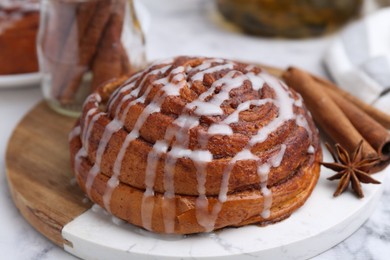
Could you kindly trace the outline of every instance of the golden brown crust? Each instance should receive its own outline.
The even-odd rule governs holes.
[[[300,98],[295,92],[280,85],[278,93],[272,80],[266,81],[262,87],[254,85],[257,81],[241,75],[258,75],[262,73],[261,69],[246,64],[217,59],[183,57],[179,57],[170,62],[153,65],[133,77],[115,91],[112,83],[98,92],[102,95],[92,95],[85,105],[80,120],[81,138],[75,135],[70,144],[72,163],[80,185],[85,192],[90,194],[92,200],[104,207],[103,198],[107,190],[106,184],[109,179],[115,179],[118,173],[119,186],[115,187],[109,203],[113,214],[138,226],[142,226],[141,207],[148,177],[148,157],[158,141],[165,139],[169,147],[168,152],[163,152],[157,157],[155,175],[152,188],[153,192],[154,208],[152,216],[152,230],[161,233],[168,232],[164,227],[162,212],[164,193],[168,193],[166,174],[169,158],[167,154],[174,146],[183,149],[208,151],[213,159],[205,165],[205,193],[211,206],[221,200],[223,183],[228,175],[226,190],[228,199],[223,205],[213,229],[217,229],[227,226],[238,226],[254,223],[267,224],[286,218],[296,209],[303,204],[311,192],[318,178],[321,155],[318,133]],[[206,229],[198,223],[195,202],[199,195],[199,169],[192,158],[187,156],[179,156],[173,167],[173,180],[170,184],[174,187],[175,203],[175,233],[181,234],[202,232]],[[177,134],[170,140],[165,136],[168,131],[183,131],[173,123],[184,115],[195,116],[197,111],[188,105],[210,89],[215,88],[205,100],[206,102],[218,96],[224,83],[220,86],[216,83],[223,82],[227,79],[231,80],[227,84],[239,84],[230,90],[220,106],[223,114],[215,115],[200,115],[198,119],[199,123],[184,131],[189,143],[183,147],[183,142]],[[250,105],[237,114],[237,120],[227,125],[234,133],[226,135],[207,133],[212,125],[220,124],[237,110],[241,104],[253,101],[265,101],[260,105]],[[259,215],[265,210],[261,184],[266,186],[272,193],[271,217],[264,219]],[[262,165],[270,165],[281,152],[280,162],[270,167],[266,183],[262,183],[258,168]],[[281,108],[287,100],[276,100],[281,91],[285,92],[291,102],[292,115],[283,115]],[[272,131],[266,134],[264,140],[252,143],[254,136],[276,122],[277,124]],[[177,95],[162,96],[168,85],[182,86]],[[256,160],[249,158],[232,161],[240,152],[245,150],[255,156]],[[196,68],[208,64],[211,70],[200,77]],[[115,166],[122,148],[124,155],[119,168]],[[159,108],[148,114],[144,113],[154,105]],[[106,130],[117,124],[121,127],[111,132]],[[124,146],[129,136],[134,135],[135,130],[136,136]],[[143,116],[145,120],[138,130],[137,125]],[[86,153],[82,156],[76,155],[81,149]],[[96,173],[96,178],[91,178],[91,172]],[[237,77],[242,79],[230,82]],[[175,78],[181,78],[179,84]],[[161,102],[156,105],[161,95]],[[98,161],[98,150],[101,156]],[[230,165],[232,170],[228,171]]]

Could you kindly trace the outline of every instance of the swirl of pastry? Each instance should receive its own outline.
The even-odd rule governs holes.
[[[82,115],[70,136],[70,148],[73,169],[82,190],[94,201],[116,216],[138,226],[155,232],[185,234],[209,231],[229,226],[240,226],[254,223],[265,224],[279,221],[287,217],[305,202],[315,185],[319,175],[319,163],[322,155],[317,130],[299,95],[277,79],[255,66],[223,59],[196,57],[179,57],[172,59],[155,62],[122,83],[111,82],[89,97],[85,102]]]

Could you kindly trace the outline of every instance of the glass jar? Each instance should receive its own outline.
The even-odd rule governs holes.
[[[217,0],[218,9],[225,18],[242,28],[246,33],[265,36],[300,37],[317,36],[335,29],[359,14],[362,6],[362,0],[339,0],[335,1],[323,0]]]
[[[132,0],[41,0],[41,15],[40,28],[38,34],[38,54],[40,70],[43,75],[42,86],[43,94],[50,107],[63,114],[74,116],[79,116],[84,101],[87,95],[106,82],[110,80],[128,75],[144,66],[146,62],[144,48],[144,37],[139,22],[137,18]]]

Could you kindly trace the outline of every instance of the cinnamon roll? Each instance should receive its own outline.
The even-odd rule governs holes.
[[[112,82],[89,96],[85,103],[81,117],[70,134],[70,148],[72,167],[80,187],[90,199],[116,216],[130,223],[154,232],[184,234],[207,232],[226,227],[236,227],[251,224],[267,225],[286,218],[306,202],[319,177],[321,154],[318,131],[300,96],[281,81],[255,66],[223,59],[196,57],[178,57],[172,59],[156,62],[121,83]]]
[[[36,37],[39,25],[39,21],[40,17],[39,12],[39,1],[35,0],[0,0],[0,75],[18,74],[25,73],[29,73],[38,71],[38,63],[36,51]]]

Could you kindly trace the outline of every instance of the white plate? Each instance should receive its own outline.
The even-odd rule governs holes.
[[[239,228],[228,228],[208,234],[185,236],[172,236],[156,235],[126,223],[122,223],[99,207],[95,206],[64,226],[62,233],[64,239],[71,242],[72,247],[65,243],[64,249],[74,255],[86,259],[208,259],[237,259],[241,260],[257,258],[262,259],[307,259],[323,252],[338,244],[353,233],[366,221],[373,211],[383,191],[383,185],[363,185],[365,198],[359,199],[349,191],[337,198],[332,196],[337,185],[337,181],[331,182],[325,179],[334,174],[331,170],[322,167],[319,181],[311,196],[304,206],[297,211],[289,218],[279,223],[263,227],[253,225]],[[382,172],[374,175],[381,183],[390,172],[390,167]],[[324,150],[324,161],[332,161],[330,154]]]
[[[17,74],[11,75],[0,75],[0,88],[10,88],[21,87],[38,86],[41,80],[41,75],[38,71],[34,73]]]

